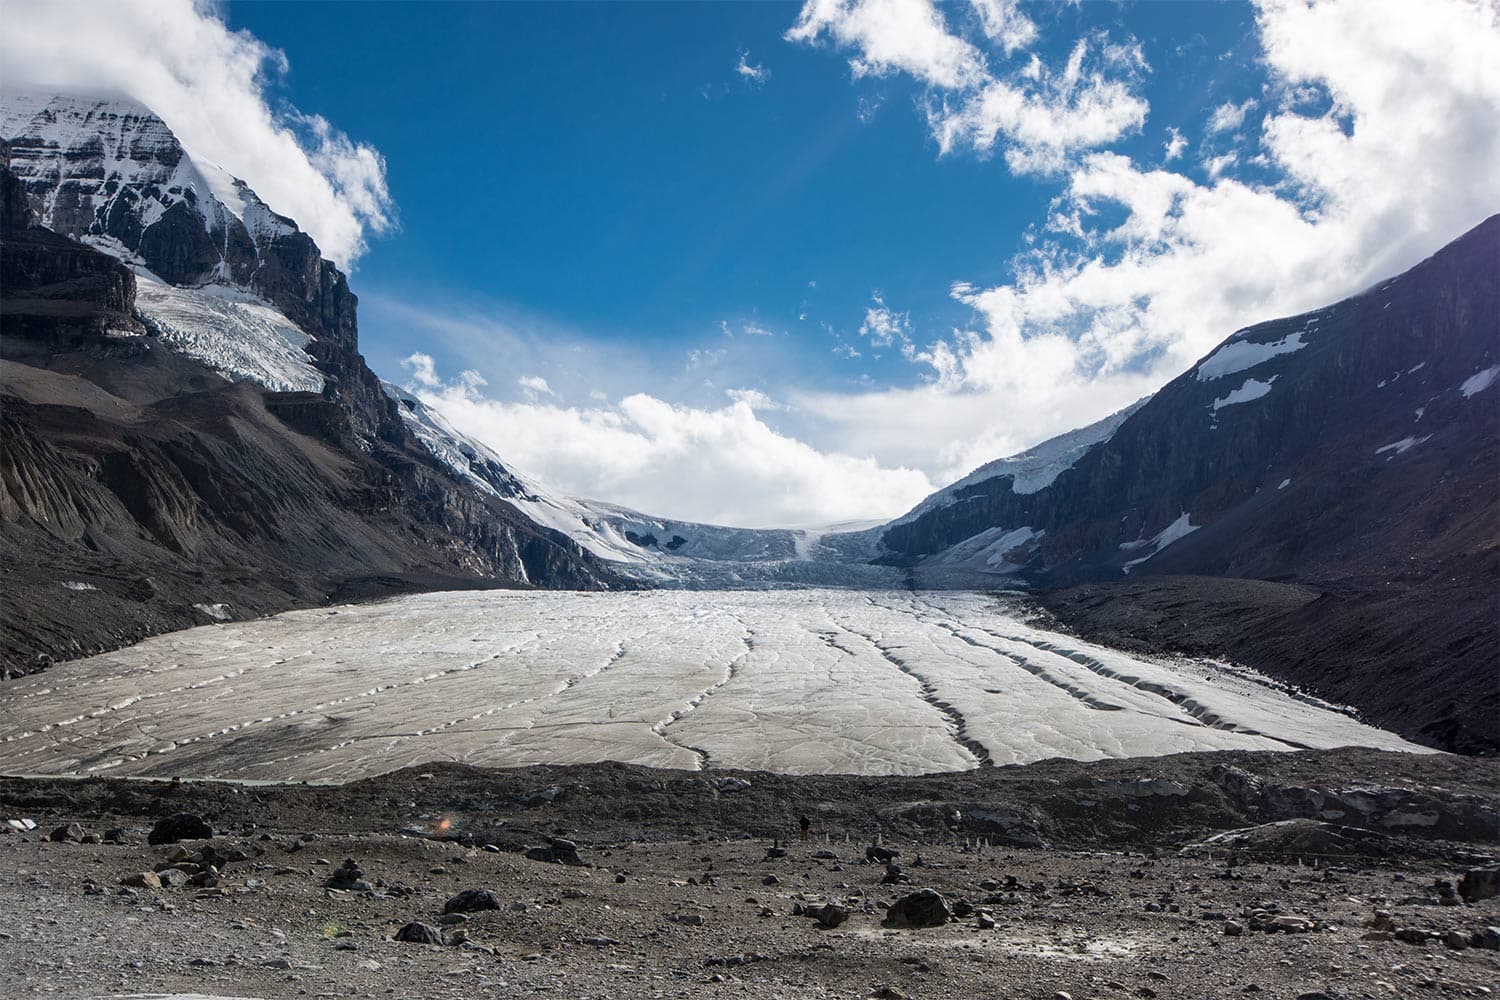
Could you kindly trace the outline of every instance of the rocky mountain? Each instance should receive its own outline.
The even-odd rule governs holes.
[[[1335,699],[1362,706],[1380,723],[1443,747],[1493,750],[1500,746],[1500,634],[1496,614],[1500,582],[1500,262],[1500,217],[1496,215],[1403,274],[1333,306],[1237,331],[1200,362],[1137,407],[1040,451],[1058,454],[1039,478],[1020,460],[982,469],[887,527],[879,536],[885,562],[906,567],[919,582],[1092,588],[1079,601],[1116,616],[1133,599],[1143,607],[1141,626],[1160,630],[1210,612],[1242,621],[1255,635],[1231,628],[1223,641],[1237,656]],[[1294,594],[1262,592],[1243,608],[1216,579],[1250,579],[1304,586]],[[1199,580],[1164,604],[1150,581],[1169,576]],[[1080,626],[1096,622],[1098,615],[1077,613]],[[1122,640],[1132,630],[1116,621]]]
[[[243,183],[189,156],[159,117],[128,100],[6,93],[0,100],[0,272],[0,415],[4,442],[0,461],[0,671],[25,672],[50,660],[122,645],[153,632],[393,590],[441,586],[610,586],[619,580],[597,556],[451,465],[365,364],[357,343],[357,301],[343,275],[293,222],[272,212]]]

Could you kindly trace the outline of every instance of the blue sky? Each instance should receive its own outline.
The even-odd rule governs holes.
[[[922,375],[893,351],[862,350],[858,359],[833,354],[841,342],[860,348],[858,330],[875,293],[909,316],[918,337],[965,325],[972,311],[947,294],[951,281],[999,282],[1057,189],[1048,179],[1013,175],[993,157],[941,156],[918,110],[925,88],[900,76],[853,81],[844,60],[782,38],[799,16],[797,4],[391,4],[235,2],[226,21],[286,53],[291,69],[278,82],[277,95],[323,115],[383,154],[400,230],[376,241],[358,263],[356,286],[364,299],[361,342],[377,370],[394,371],[413,348],[409,315],[388,306],[449,303],[453,313],[489,315],[525,330],[633,345],[660,366],[680,367],[691,349],[729,351],[748,387],[915,383]],[[1160,158],[1170,120],[1204,121],[1215,104],[1258,94],[1260,77],[1249,63],[1251,12],[1246,5],[1100,3],[1043,10],[1042,58],[1063,61],[1077,37],[1099,29],[1140,38],[1155,68],[1142,90],[1162,115],[1119,146],[1135,156]],[[496,385],[504,363],[471,337],[441,336],[423,343],[442,369],[474,368]],[[725,325],[770,331],[771,343],[722,336]],[[562,362],[541,374],[556,389],[577,389]],[[701,400],[709,393],[690,378],[681,390]],[[736,72],[742,56],[764,79]]]
[[[1500,12],[1462,0],[1251,0],[1241,3],[817,0],[788,4],[196,3],[192,0],[120,0],[107,6],[1,0],[0,64],[8,81],[125,91],[157,111],[195,156],[221,164],[312,233],[361,295],[361,346],[378,373],[417,392],[456,425],[555,489],[676,517],[762,527],[892,517],[977,466],[1102,418],[1155,390],[1243,325],[1324,305],[1406,268],[1500,208]]]

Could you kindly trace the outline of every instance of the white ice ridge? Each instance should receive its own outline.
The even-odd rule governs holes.
[[[1269,343],[1257,343],[1240,340],[1232,340],[1221,347],[1201,363],[1196,370],[1197,381],[1209,381],[1240,372],[1264,363],[1279,355],[1294,352],[1307,346],[1302,340],[1303,334],[1309,331],[1305,329],[1288,335],[1280,340]]]
[[[68,663],[0,685],[0,773],[344,781],[438,759],[493,766],[616,760],[676,768],[735,767],[794,773],[923,773],[1064,757],[1087,759],[1218,749],[1281,749],[1359,745],[1413,751],[1421,748],[1243,671],[1205,662],[1172,663],[1133,656],[1028,625],[1008,607],[977,593],[799,591],[477,592],[426,594],[376,604],[292,612],[257,621],[216,625],[160,636],[119,652]]]

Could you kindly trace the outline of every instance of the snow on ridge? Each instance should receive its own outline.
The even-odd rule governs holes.
[[[1209,381],[1256,367],[1278,356],[1297,351],[1308,345],[1302,340],[1304,333],[1309,332],[1314,321],[1309,321],[1308,326],[1271,343],[1259,343],[1242,340],[1232,340],[1222,346],[1197,366],[1195,376],[1198,381]]]
[[[74,237],[98,236],[96,220],[128,189],[139,199],[131,209],[144,231],[176,204],[191,197],[191,207],[208,233],[230,229],[233,219],[243,224],[258,254],[271,239],[300,231],[294,221],[273,211],[246,184],[212,161],[192,154],[158,115],[133,98],[8,89],[0,92],[0,136],[9,137],[12,145],[12,170],[23,180],[51,180],[54,186],[41,207],[41,224]],[[57,188],[65,181],[76,184],[83,206],[59,205]],[[228,280],[222,260],[215,277]],[[96,160],[101,172],[80,168]]]
[[[1225,407],[1249,402],[1263,397],[1271,391],[1272,385],[1278,376],[1272,376],[1270,380],[1263,382],[1253,378],[1249,378],[1238,388],[1233,390],[1224,397],[1215,399],[1211,408],[1214,413]]]
[[[1023,452],[985,464],[962,478],[929,496],[906,514],[887,523],[887,528],[912,522],[928,512],[957,503],[956,493],[963,489],[1005,475],[1013,476],[1011,488],[1014,494],[1033,494],[1050,485],[1064,471],[1070,468],[1094,445],[1108,441],[1123,422],[1149,401],[1148,396],[1094,423],[1051,438]]]
[[[1492,386],[1500,375],[1500,364],[1483,370],[1476,373],[1462,383],[1459,388],[1464,398],[1470,398]]]
[[[584,504],[569,497],[555,495],[516,472],[493,450],[459,431],[438,412],[416,396],[388,382],[381,381],[386,394],[397,401],[402,418],[419,442],[437,459],[476,488],[508,504],[533,521],[563,533],[596,557],[610,561],[641,564],[650,561],[646,552],[628,541],[602,518],[594,515]],[[482,475],[475,468],[475,463],[488,464],[490,476]]]

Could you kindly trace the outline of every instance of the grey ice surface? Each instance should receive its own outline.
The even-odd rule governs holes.
[[[752,768],[794,773],[910,774],[1065,757],[1088,759],[1214,749],[1284,749],[1357,745],[1414,751],[1423,749],[1239,669],[1202,661],[1172,662],[1141,658],[1033,627],[1009,605],[983,593],[784,591],[476,592],[423,594],[376,604],[290,612],[259,621],[212,625],[171,634],[0,685],[0,773],[93,774],[343,781],[437,760],[494,766],[615,760],[675,768]]]

